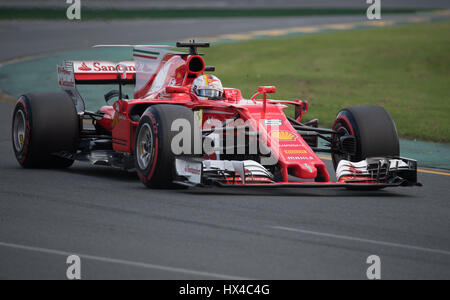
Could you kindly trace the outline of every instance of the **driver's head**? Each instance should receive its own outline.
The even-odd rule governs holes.
[[[224,92],[223,87],[220,80],[216,76],[207,74],[208,75],[202,75],[198,77],[193,81],[192,88],[192,92],[196,94],[200,100],[220,100],[222,97]]]

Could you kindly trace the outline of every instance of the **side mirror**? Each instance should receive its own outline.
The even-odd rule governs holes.
[[[274,86],[262,86],[258,87],[258,93],[261,94],[271,94],[276,93],[276,87]]]
[[[189,88],[182,86],[170,86],[166,87],[166,93],[171,94],[175,93],[179,93],[188,94],[190,92]]]

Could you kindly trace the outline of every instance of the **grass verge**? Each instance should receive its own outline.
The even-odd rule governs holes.
[[[367,10],[361,9],[322,9],[318,8],[294,9],[129,9],[125,10],[115,9],[92,9],[84,8],[82,11],[82,20],[99,19],[107,20],[114,19],[152,19],[175,18],[213,18],[236,17],[267,17],[300,16],[341,15],[365,15]],[[0,8],[0,20],[23,19],[38,19],[61,20],[66,19],[66,9],[62,8]],[[414,13],[418,12],[429,11],[424,9],[388,9],[383,9],[383,14],[389,14]]]
[[[217,66],[217,74],[226,86],[234,86],[242,89],[245,96],[250,96],[258,85],[276,85],[278,92],[272,97],[278,99],[289,99],[298,98],[310,100],[310,112],[306,118],[320,118],[322,126],[330,126],[339,110],[352,105],[383,105],[392,115],[397,125],[400,136],[404,138],[443,142],[450,142],[450,34],[450,23],[435,24],[393,27],[277,39],[270,39],[220,45],[206,50],[207,63]]]

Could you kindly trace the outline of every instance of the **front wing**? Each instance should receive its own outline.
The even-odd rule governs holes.
[[[289,182],[278,182],[273,174],[266,169],[265,167],[254,161],[223,161],[197,160],[186,158],[177,158],[175,164],[177,176],[175,183],[191,187],[198,186],[212,186],[227,187],[250,188],[331,188],[342,187],[352,189],[378,189],[390,187],[422,185],[417,180],[417,162],[413,160],[404,158],[371,158],[358,163],[354,163],[347,161],[341,161],[337,169],[337,175],[338,181],[332,182],[301,182],[300,179],[296,178]]]

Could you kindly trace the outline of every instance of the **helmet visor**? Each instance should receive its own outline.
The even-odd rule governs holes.
[[[211,89],[198,89],[196,92],[197,95],[203,97],[205,97],[216,98],[221,96],[221,92],[219,90]]]

